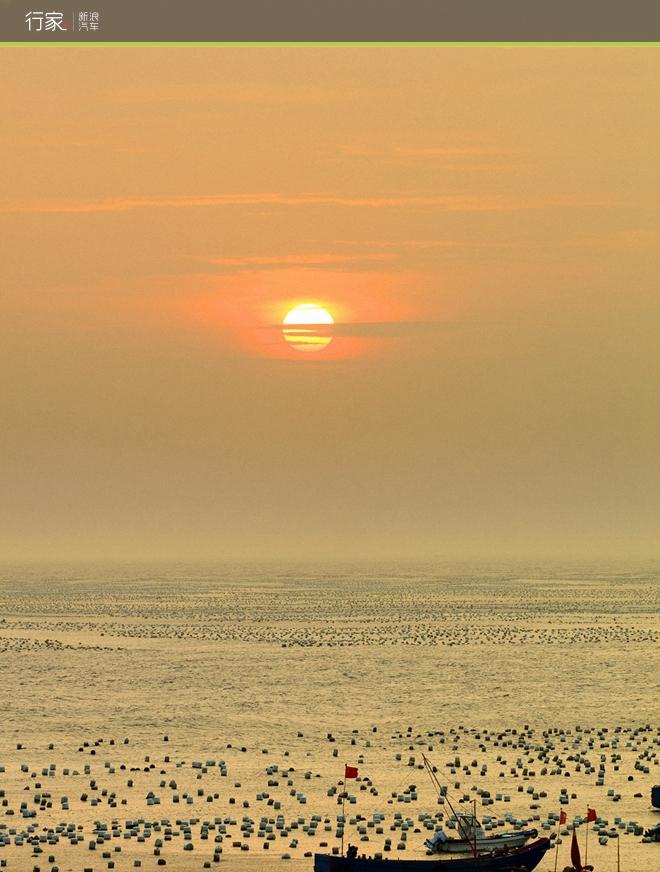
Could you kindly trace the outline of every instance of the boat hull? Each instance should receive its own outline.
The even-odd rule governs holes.
[[[488,837],[477,837],[476,842],[477,852],[497,850],[504,847],[513,848],[521,847],[528,841],[538,835],[537,831],[522,831],[518,832],[496,835]],[[464,839],[450,839],[446,841],[437,843],[431,849],[435,853],[473,854],[473,843]]]
[[[495,852],[474,857],[448,859],[436,858],[424,860],[408,860],[359,858],[350,858],[324,854],[316,854],[314,858],[314,872],[523,872],[532,872],[541,861],[550,847],[550,839],[543,838],[527,846],[501,853]]]
[[[656,785],[651,788],[651,803],[654,809],[660,809],[660,785]]]

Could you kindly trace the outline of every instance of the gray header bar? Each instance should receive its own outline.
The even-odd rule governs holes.
[[[543,0],[381,0],[214,0],[167,0],[84,0],[84,7],[71,0],[49,0],[45,6],[40,0],[0,0],[0,41],[47,42],[143,41],[300,42],[388,41],[403,42],[519,42],[643,42],[660,41],[660,3],[635,0]]]

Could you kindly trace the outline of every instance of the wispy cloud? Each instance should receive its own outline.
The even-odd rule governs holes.
[[[510,156],[514,152],[482,146],[439,146],[429,145],[395,146],[383,147],[347,145],[340,149],[344,155],[357,157],[408,158],[429,159],[444,158]]]
[[[399,320],[393,321],[338,323],[333,326],[332,331],[333,335],[362,338],[394,338],[436,333],[461,328],[472,328],[476,326],[482,326],[486,322],[466,321],[452,321],[430,320],[421,321]]]
[[[391,149],[392,156],[423,158],[465,157],[480,156],[494,156],[498,155],[511,154],[511,152],[487,147],[459,146],[454,147],[440,146],[398,146]]]
[[[434,207],[450,212],[499,212],[540,209],[551,207],[607,207],[614,204],[609,200],[601,198],[560,197],[519,198],[484,195],[422,195],[403,193],[379,196],[357,196],[323,193],[290,193],[260,193],[149,197],[127,197],[92,200],[0,200],[0,214],[76,214],[125,212],[134,210],[224,207],[272,206],[293,207],[328,206],[373,208]]]
[[[295,87],[290,87],[283,83],[258,81],[250,82],[234,78],[230,81],[197,81],[193,90],[188,82],[175,81],[172,76],[165,83],[131,82],[130,86],[120,87],[115,84],[99,95],[107,104],[123,106],[132,105],[149,107],[161,104],[179,104],[187,110],[203,108],[207,114],[209,105],[238,104],[242,105],[251,104],[269,106],[315,106],[332,102],[346,102],[346,92],[343,88],[326,84],[296,81]],[[372,97],[372,92],[367,86],[351,88],[351,97],[366,100]]]
[[[522,245],[522,243],[508,241],[504,243],[498,241],[482,240],[361,240],[337,239],[334,244],[355,247],[367,247],[383,249],[406,250],[432,250],[472,248],[502,248],[504,244],[508,246],[515,245]]]
[[[233,256],[210,258],[206,262],[219,266],[268,267],[316,266],[337,264],[358,263],[363,261],[378,262],[395,260],[396,255],[384,252],[376,254],[370,253],[359,255],[347,255],[326,253],[318,254],[302,254],[251,256]]]
[[[318,328],[314,326],[306,328],[295,328],[303,332],[307,331],[317,335],[327,335],[336,338],[355,339],[391,340],[417,336],[438,334],[465,329],[490,328],[496,325],[496,322],[475,320],[454,321],[432,319],[423,321],[417,320],[337,322],[330,327]],[[272,323],[259,328],[266,334],[280,335],[282,331],[282,325],[278,323]]]

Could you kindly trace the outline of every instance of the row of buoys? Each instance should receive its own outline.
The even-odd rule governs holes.
[[[459,612],[446,614],[436,613],[438,617],[407,622],[403,634],[401,621],[381,621],[376,625],[365,615],[365,621],[348,623],[342,618],[336,618],[330,610],[323,621],[310,621],[307,627],[270,626],[261,619],[252,623],[221,620],[216,624],[207,621],[204,626],[175,624],[108,624],[101,635],[130,638],[192,639],[222,642],[229,641],[277,643],[284,647],[342,647],[359,645],[422,646],[444,645],[448,647],[491,644],[513,645],[528,644],[544,645],[634,643],[657,643],[660,637],[654,628],[625,627],[618,623],[587,627],[576,626],[534,627],[532,621],[513,625],[505,612],[489,614],[486,623],[478,618],[469,624],[458,625]],[[120,647],[117,642],[100,644],[69,643],[58,639],[43,640],[12,637],[1,637],[0,649],[25,651],[46,648],[65,650],[104,650]],[[84,630],[98,632],[97,624],[70,624],[59,628],[68,633]]]

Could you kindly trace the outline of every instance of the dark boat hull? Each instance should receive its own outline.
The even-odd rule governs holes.
[[[411,860],[356,858],[350,858],[316,853],[314,860],[314,872],[523,872],[532,872],[541,861],[550,847],[550,839],[543,838],[531,844],[505,853],[497,853],[481,855],[476,858],[472,857],[451,859],[437,858],[425,860]]]

